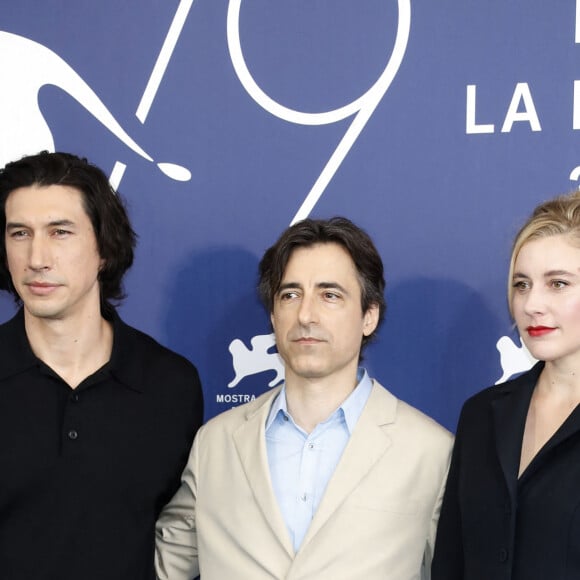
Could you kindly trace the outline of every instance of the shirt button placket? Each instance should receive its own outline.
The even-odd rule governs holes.
[[[66,407],[65,411],[63,428],[65,436],[65,441],[69,442],[77,448],[79,436],[79,430],[80,396],[78,392],[74,391],[69,395],[69,402]],[[68,446],[65,443],[65,451]]]

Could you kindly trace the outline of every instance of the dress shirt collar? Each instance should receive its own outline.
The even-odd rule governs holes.
[[[365,369],[361,367],[357,372],[357,376],[358,384],[352,392],[331,416],[332,418],[337,412],[343,415],[350,436],[351,435],[372,390],[372,382]],[[286,393],[286,386],[284,384],[278,395],[274,398],[266,423],[266,432],[279,414],[292,420],[287,408]]]

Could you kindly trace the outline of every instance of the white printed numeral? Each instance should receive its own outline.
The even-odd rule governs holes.
[[[398,10],[399,18],[397,32],[392,54],[383,72],[374,84],[359,98],[340,108],[320,113],[306,113],[288,108],[270,98],[258,85],[253,78],[245,62],[240,42],[239,23],[241,0],[230,0],[227,17],[227,37],[231,60],[239,80],[251,97],[264,109],[276,117],[293,123],[307,125],[323,125],[337,122],[354,115],[354,119],[291,222],[294,223],[308,216],[345,158],[388,89],[396,74],[402,61],[408,41],[411,15],[410,0],[398,0]]]

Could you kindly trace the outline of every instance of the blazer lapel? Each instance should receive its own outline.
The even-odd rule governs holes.
[[[373,389],[352,434],[335,471],[330,480],[303,542],[303,546],[307,544],[325,524],[335,511],[379,460],[387,451],[391,445],[391,439],[380,427],[395,420],[397,399],[374,380]]]
[[[531,397],[540,372],[544,365],[538,364],[529,372],[502,387],[498,387],[498,394],[492,402],[492,411],[495,436],[496,451],[513,504],[516,496],[523,432]]]
[[[272,401],[281,389],[277,388],[262,399],[260,406],[249,409],[247,413],[245,422],[233,432],[233,440],[244,472],[254,496],[254,498],[266,521],[271,528],[274,535],[292,558],[295,554],[287,528],[277,502],[271,482],[265,439],[265,425]]]

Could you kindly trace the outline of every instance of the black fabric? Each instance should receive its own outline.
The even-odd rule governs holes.
[[[201,387],[196,369],[189,361],[163,347],[146,335],[126,325],[115,314],[112,357],[108,363],[73,390],[63,380],[32,353],[25,335],[23,313],[21,310],[12,320],[0,326],[0,579],[7,580],[154,580],[154,524],[161,509],[177,490],[194,436],[202,421],[203,405]]]
[[[531,371],[512,381],[483,391],[466,402],[460,417],[452,462],[439,523],[431,580],[578,580],[580,576],[580,408],[576,409],[540,451],[518,479],[519,464],[524,427],[529,403],[544,363],[538,363]]]

